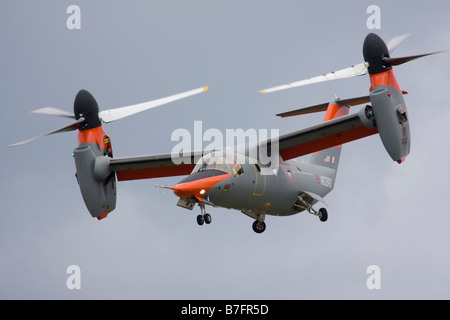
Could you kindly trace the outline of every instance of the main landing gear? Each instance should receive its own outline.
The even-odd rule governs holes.
[[[297,200],[294,205],[294,209],[298,210],[296,211],[306,210],[311,214],[315,215],[315,216],[319,217],[320,221],[325,222],[328,218],[328,214],[326,209],[322,208],[317,211],[312,207],[311,203],[313,199],[310,195],[303,193],[298,196]]]
[[[252,225],[253,230],[257,233],[261,233],[265,231],[266,227],[266,225],[264,221],[255,220]]]
[[[266,225],[264,221],[265,219],[265,214],[263,213],[255,213],[254,218],[255,216],[255,220],[252,225],[253,231],[259,234],[264,232],[266,228]]]
[[[327,221],[328,215],[327,210],[325,208],[321,208],[320,210],[319,208],[318,218],[319,216],[320,221],[324,222]]]
[[[210,214],[208,213],[206,213],[205,204],[201,203],[199,203],[199,206],[201,210],[201,214],[197,216],[197,222],[199,226],[203,225],[204,223],[209,224],[211,223],[212,219]]]
[[[309,213],[314,215],[318,217],[320,221],[324,222],[327,221],[328,217],[328,214],[326,209],[324,208],[320,208],[319,211],[317,211],[311,207],[308,211],[309,211]]]
[[[259,234],[263,233],[266,229],[266,225],[264,221],[265,219],[265,213],[256,211],[242,209],[241,212],[246,215],[254,219],[256,219],[255,220],[252,225],[253,230],[254,232]]]

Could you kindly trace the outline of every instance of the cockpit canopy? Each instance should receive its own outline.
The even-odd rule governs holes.
[[[219,155],[215,155],[209,154],[204,156],[198,161],[191,174],[198,172],[210,170],[216,170],[224,172],[236,177],[242,175],[244,172],[242,166],[234,156],[226,155],[227,156]]]

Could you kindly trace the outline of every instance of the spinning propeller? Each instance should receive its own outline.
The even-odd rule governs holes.
[[[303,80],[277,86],[258,91],[261,93],[268,93],[311,84],[323,82],[331,80],[342,79],[366,74],[369,70],[369,73],[377,73],[389,69],[393,66],[399,65],[419,58],[443,52],[442,51],[410,56],[391,58],[389,53],[391,53],[411,34],[406,34],[395,37],[390,40],[386,46],[382,40],[376,35],[372,33],[365,38],[363,48],[364,62],[340,70]],[[380,54],[384,56],[380,61],[379,57]]]
[[[349,116],[347,120],[356,117],[360,119],[358,123],[363,125],[361,131],[354,135],[360,137],[370,133],[370,129],[376,129],[386,150],[393,160],[401,164],[409,153],[411,141],[410,130],[406,105],[403,96],[406,92],[401,90],[392,67],[398,65],[439,52],[393,58],[389,54],[402,43],[409,35],[403,35],[395,37],[387,45],[377,34],[369,33],[364,40],[363,49],[364,62],[340,70],[315,77],[262,90],[261,93],[267,93],[331,80],[340,79],[363,75],[369,72],[370,78],[370,85],[369,95],[344,100],[336,99],[330,102],[278,114],[278,116],[285,117],[330,110],[330,114],[341,106],[352,106],[369,102],[372,103],[360,109],[356,115]],[[326,114],[324,121],[328,121],[330,117]],[[353,137],[349,137],[349,141],[352,141]]]
[[[59,129],[10,145],[10,147],[19,146],[26,144],[45,136],[68,131],[90,129],[100,126],[102,122],[107,123],[133,115],[140,112],[188,97],[201,93],[207,90],[207,86],[203,87],[143,103],[118,108],[100,111],[97,103],[94,97],[86,90],[80,90],[76,96],[74,103],[74,112],[73,114],[66,111],[50,107],[46,107],[32,111],[30,112],[34,113],[64,117],[74,119],[75,121]]]

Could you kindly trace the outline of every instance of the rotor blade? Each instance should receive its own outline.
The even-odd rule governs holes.
[[[395,66],[400,65],[407,62],[423,57],[430,55],[441,53],[447,51],[437,51],[439,52],[435,52],[417,55],[401,57],[393,58],[384,58],[384,61],[389,64]]]
[[[33,113],[49,115],[64,117],[71,118],[75,118],[74,114],[60,109],[50,107],[47,107],[43,108],[37,109],[29,112]]]
[[[315,77],[307,79],[278,86],[258,91],[261,93],[268,93],[301,86],[322,82],[331,80],[342,79],[362,75],[366,74],[368,65],[365,61],[364,63],[357,64],[350,67],[346,68],[333,72],[325,74]]]
[[[72,131],[77,129],[79,128],[81,123],[86,119],[82,117],[79,117],[81,118],[72,123],[66,126],[51,132],[38,136],[29,139],[16,143],[9,145],[9,147],[14,147],[23,145],[48,135],[64,132],[68,131]]]
[[[151,101],[129,106],[113,109],[102,111],[99,113],[99,117],[103,122],[108,123],[140,112],[156,107],[184,98],[201,93],[208,90],[208,86],[188,91],[170,96]]]
[[[405,34],[394,37],[390,39],[387,45],[390,54],[391,53],[401,44],[401,43],[411,35],[411,33],[407,33],[409,34]]]

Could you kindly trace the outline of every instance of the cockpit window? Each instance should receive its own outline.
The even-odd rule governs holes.
[[[221,157],[202,157],[192,171],[192,173],[197,172],[209,170],[216,170],[224,172],[230,174],[232,174],[230,169],[226,162],[225,158]]]
[[[205,156],[198,161],[197,165],[196,165],[191,173],[204,171],[209,170],[216,170],[224,172],[234,176],[238,176],[243,174],[244,172],[242,167],[235,157],[229,156],[226,157],[222,156]]]

